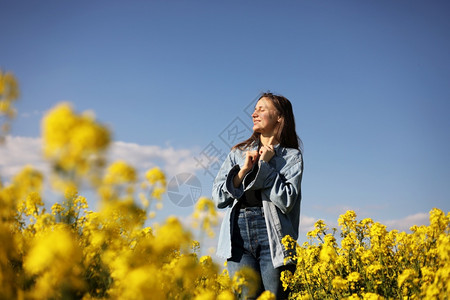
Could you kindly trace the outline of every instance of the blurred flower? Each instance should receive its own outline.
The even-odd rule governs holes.
[[[103,181],[107,184],[115,184],[134,183],[137,179],[136,170],[124,161],[120,160],[111,164],[108,168],[106,174]]]
[[[3,122],[0,127],[0,142],[3,142],[5,137],[8,133],[10,129],[10,120],[16,116],[16,111],[13,104],[18,99],[19,95],[19,90],[17,81],[13,74],[9,72],[3,72],[0,68],[0,122],[2,117],[5,118]]]
[[[156,167],[151,169],[146,172],[146,178],[151,185],[155,185],[155,184],[159,183],[163,186],[167,185],[166,184],[166,181],[164,173],[158,168]]]
[[[164,173],[157,167],[156,167],[147,171],[145,175],[148,183],[150,184],[150,196],[155,199],[160,200],[161,200],[162,196],[162,194],[164,194],[166,190],[166,179]]]
[[[75,180],[75,174],[80,175],[86,175],[87,173],[96,171],[96,168],[103,166],[104,158],[104,153],[110,142],[110,132],[105,126],[96,122],[93,116],[87,113],[81,114],[75,113],[69,103],[62,103],[52,109],[47,113],[42,122],[42,130],[44,154],[54,166],[54,170],[58,172],[59,179],[70,180]],[[92,175],[94,179],[96,175]]]
[[[205,197],[201,197],[196,203],[193,215],[193,224],[194,228],[198,228],[200,226],[202,230],[206,232],[209,237],[214,237],[214,233],[213,226],[216,226],[218,223],[218,217],[214,202],[210,199]]]

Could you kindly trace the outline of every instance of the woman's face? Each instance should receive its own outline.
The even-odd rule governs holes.
[[[253,121],[253,130],[262,134],[266,136],[270,136],[275,134],[275,130],[279,122],[280,117],[276,109],[272,103],[270,99],[263,97],[257,103],[254,111],[252,115]]]

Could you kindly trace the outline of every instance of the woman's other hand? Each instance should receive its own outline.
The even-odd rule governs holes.
[[[259,159],[265,161],[265,162],[269,162],[275,154],[274,148],[273,145],[269,145],[265,146],[262,146],[259,151]]]
[[[246,154],[246,158],[243,166],[241,170],[245,171],[244,175],[252,169],[255,162],[257,162],[259,155],[257,151],[247,151]]]
[[[233,179],[233,183],[236,188],[241,184],[245,175],[251,170],[252,170],[254,164],[258,161],[259,155],[257,151],[247,151],[246,153],[246,157],[244,163],[244,164],[240,170],[235,176]]]

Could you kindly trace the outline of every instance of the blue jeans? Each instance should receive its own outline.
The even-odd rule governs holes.
[[[269,241],[263,209],[260,207],[248,207],[236,211],[232,224],[232,257],[228,259],[227,264],[228,270],[231,278],[242,267],[250,267],[260,276],[256,294],[250,295],[243,295],[248,299],[257,298],[264,290],[268,290],[275,294],[278,299],[287,299],[288,291],[283,291],[280,279],[280,275],[283,270],[295,271],[295,265],[280,267],[282,268],[274,268],[272,262],[270,251]]]

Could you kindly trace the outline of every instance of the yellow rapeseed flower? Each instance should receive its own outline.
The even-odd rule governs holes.
[[[16,117],[16,111],[13,104],[19,97],[19,91],[18,84],[13,74],[9,72],[4,72],[0,69],[0,117],[5,117],[3,124],[0,123],[0,143],[4,141],[4,138],[8,133],[10,129],[10,120]]]
[[[385,298],[375,293],[370,293],[371,292],[367,293],[364,293],[363,296],[363,300],[384,300]]]
[[[25,194],[31,191],[35,191],[39,192],[41,190],[43,182],[43,176],[41,172],[35,169],[31,165],[27,165],[16,175],[13,177],[12,182],[15,187]]]
[[[9,101],[4,100],[0,100],[0,114],[5,114],[9,111],[11,104]]]
[[[233,289],[239,294],[246,292],[250,297],[254,296],[259,288],[260,276],[252,269],[248,267],[244,267],[237,271],[234,275],[232,280],[233,282]]]
[[[268,291],[264,291],[257,299],[258,300],[276,300],[276,298],[274,294],[272,292]]]
[[[25,211],[26,215],[38,215],[39,211],[39,207],[42,207],[44,204],[41,197],[39,193],[35,192],[29,193],[26,199],[26,207]]]
[[[150,196],[158,200],[161,200],[163,194],[165,193],[166,189],[166,178],[164,174],[159,167],[154,167],[146,172],[145,176],[147,180],[148,181],[144,184],[150,184]]]
[[[345,213],[346,214],[340,215],[340,217],[338,219],[338,223],[341,227],[344,232],[349,230],[353,230],[353,232],[356,228],[356,214],[354,211],[350,210]]]
[[[73,170],[81,174],[84,174],[101,161],[103,152],[108,146],[110,142],[110,133],[106,126],[97,123],[92,116],[85,114],[76,114],[69,103],[62,103],[55,107],[47,113],[42,122],[42,132],[45,156],[53,162],[57,167],[67,171]]]
[[[348,275],[347,280],[350,282],[358,282],[361,278],[360,274],[357,272],[353,272]]]
[[[235,294],[228,290],[225,290],[221,292],[220,293],[217,297],[216,300],[234,300],[236,299]]]
[[[347,280],[341,277],[341,276],[337,276],[332,279],[332,284],[333,288],[340,291],[341,290],[345,290],[347,288],[348,284],[347,285]]]
[[[111,164],[108,168],[104,179],[105,183],[110,184],[117,184],[132,183],[136,182],[137,178],[136,169],[131,166],[124,161],[122,159]]]
[[[373,237],[377,237],[379,238],[385,236],[387,232],[386,230],[386,226],[377,222],[375,223],[374,223],[370,230],[370,236]]]
[[[44,233],[43,236],[36,238],[31,249],[31,250],[25,259],[24,268],[32,274],[38,274],[49,269],[58,268],[63,268],[57,271],[61,272],[66,268],[67,262],[77,262],[81,258],[80,253],[75,243],[73,236],[62,226],[58,226],[55,230]]]
[[[159,200],[163,199],[162,198],[163,193],[164,194],[166,190],[165,187],[154,187],[152,190],[151,196],[156,199]]]
[[[175,249],[188,248],[190,244],[191,238],[191,234],[184,229],[180,221],[176,217],[172,216],[167,218],[165,223],[161,227],[157,228],[157,232],[154,243],[154,247],[157,252],[162,254]]]
[[[151,169],[146,172],[146,178],[151,185],[155,185],[155,184],[159,183],[164,186],[166,185],[166,179],[164,173],[157,167]]]
[[[14,75],[10,72],[4,72],[0,70],[0,99],[7,100],[11,102],[15,101],[19,96],[18,82],[17,81]]]
[[[196,203],[194,211],[192,215],[193,217],[193,225],[196,229],[200,223],[201,225],[201,229],[206,232],[208,236],[212,237],[216,234],[212,228],[218,224],[218,215],[215,206],[214,202],[210,199],[205,197],[201,197]]]
[[[320,251],[320,260],[326,263],[333,262],[337,259],[337,254],[335,248],[335,238],[331,235],[329,234],[324,237],[324,242]],[[329,268],[333,268],[334,264],[330,264]]]

